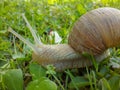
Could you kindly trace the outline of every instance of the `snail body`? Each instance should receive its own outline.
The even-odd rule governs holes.
[[[8,30],[25,43],[29,46],[30,46],[33,51],[33,55],[32,56],[33,60],[39,63],[40,65],[45,66],[49,64],[51,64],[55,66],[56,68],[56,70],[63,70],[69,68],[79,68],[92,65],[92,64],[91,60],[90,60],[82,55],[82,54],[86,52],[90,54],[92,54],[96,61],[101,61],[106,57],[108,56],[107,49],[113,47],[120,45],[120,12],[118,9],[107,7],[104,8],[99,8],[88,12],[79,18],[75,23],[71,32],[70,33],[68,40],[68,44],[67,44],[47,45],[43,44],[37,37],[34,31],[28,22],[24,15],[23,16],[24,20],[26,21],[27,25],[31,32],[33,36],[35,41],[35,45],[26,40],[20,35],[14,31],[10,27]]]

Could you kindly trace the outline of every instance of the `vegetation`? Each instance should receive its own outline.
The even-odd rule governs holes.
[[[50,65],[48,65],[46,69],[37,64],[38,63],[31,62],[31,56],[32,52],[30,48],[25,44],[18,39],[13,35],[7,31],[9,26],[10,27],[11,27],[17,32],[27,39],[34,43],[31,34],[26,26],[25,22],[21,16],[22,13],[24,13],[31,25],[37,32],[38,36],[41,36],[41,39],[43,43],[50,44],[56,44],[54,36],[50,38],[48,33],[50,30],[55,31],[59,34],[62,39],[63,40],[59,43],[67,43],[67,38],[70,31],[74,23],[80,16],[89,11],[96,8],[108,6],[118,8],[120,8],[120,5],[119,0],[0,0],[0,90],[120,90],[120,49],[119,47],[110,49],[110,57],[106,58],[103,62],[99,63],[94,62],[93,66],[88,68],[88,67],[80,69],[65,70],[64,72],[56,72],[54,67]]]

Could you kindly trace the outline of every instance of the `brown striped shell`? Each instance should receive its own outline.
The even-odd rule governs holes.
[[[80,18],[74,25],[72,30],[69,36],[68,41],[70,46],[76,51],[80,53],[86,52],[91,53],[94,55],[97,55],[102,53],[107,49],[111,47],[117,46],[120,45],[120,10],[113,8],[105,7],[107,8],[101,8],[93,10],[89,12],[88,12],[82,16]]]

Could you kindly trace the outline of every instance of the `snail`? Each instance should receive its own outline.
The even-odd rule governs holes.
[[[96,61],[99,62],[101,61],[109,55],[108,50],[109,48],[116,47],[120,45],[120,10],[119,10],[115,8],[107,7],[102,7],[104,8],[100,8],[92,10],[81,16],[75,23],[69,35],[68,40],[68,44],[63,44],[47,45],[43,44],[38,38],[36,34],[28,22],[25,16],[23,14],[22,16],[31,32],[33,37],[34,37],[35,45],[25,39],[11,28],[8,29],[8,31],[12,33],[21,40],[29,46],[33,50],[32,59],[40,64],[40,65],[45,66],[49,64],[51,64],[55,66],[57,71],[72,68],[80,68],[93,65],[92,64],[92,61],[82,55],[87,52],[87,53],[92,54]]]

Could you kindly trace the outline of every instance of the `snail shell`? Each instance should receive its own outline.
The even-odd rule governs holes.
[[[69,36],[68,42],[69,40],[69,45],[76,51],[80,53],[84,53],[85,52],[90,53],[94,55],[98,55],[102,53],[109,48],[120,45],[120,10],[113,8],[105,7],[107,8],[99,8],[86,13],[86,14],[80,17],[78,21],[74,24],[73,28]]]

